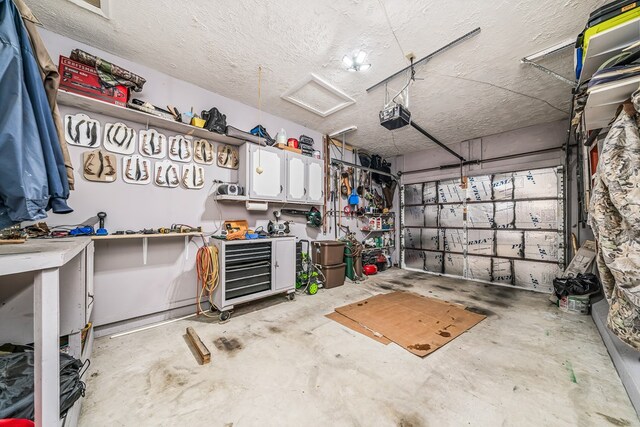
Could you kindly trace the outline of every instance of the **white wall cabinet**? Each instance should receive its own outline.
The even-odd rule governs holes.
[[[244,187],[249,200],[272,201],[283,201],[301,204],[322,204],[324,195],[324,164],[322,160],[271,147],[260,147],[256,144],[246,143],[240,150],[239,184]],[[259,165],[263,169],[261,174],[256,173]]]
[[[324,164],[322,160],[313,158],[306,158],[306,183],[307,181],[306,201],[310,203],[319,204],[323,204],[324,190]]]
[[[307,164],[304,158],[291,152],[286,152],[286,173],[287,177],[286,182],[286,201],[303,202],[307,200],[307,188],[308,184],[307,169]]]
[[[240,163],[240,182],[245,188],[247,196],[251,199],[283,201],[285,198],[284,188],[285,178],[285,154],[280,150],[269,147],[259,147],[258,145],[246,143],[243,147]],[[258,168],[261,168],[262,172],[258,174]]]

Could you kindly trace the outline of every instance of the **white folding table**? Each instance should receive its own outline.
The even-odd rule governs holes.
[[[35,353],[34,364],[35,382],[34,386],[35,398],[35,421],[37,427],[58,427],[60,419],[59,346],[59,315],[60,311],[59,294],[59,269],[87,248],[91,241],[91,237],[76,237],[72,238],[28,240],[22,244],[0,245],[0,276],[34,271],[34,341]]]

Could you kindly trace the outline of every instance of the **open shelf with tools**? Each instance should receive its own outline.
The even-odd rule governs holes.
[[[212,132],[206,129],[152,115],[141,111],[117,105],[98,100],[85,96],[62,90],[58,90],[57,100],[59,104],[80,109],[87,112],[91,112],[101,114],[115,118],[155,127],[161,129],[205,139],[225,144],[239,146],[246,142],[243,140]]]
[[[91,236],[92,240],[102,240],[125,239],[155,238],[187,237],[197,236],[201,236],[204,234],[201,232],[189,232],[187,233],[162,233],[146,234],[142,233],[124,234],[112,234],[101,236]]]
[[[148,253],[148,239],[162,239],[180,237],[184,238],[184,246],[185,260],[188,260],[188,245],[191,238],[199,236],[203,236],[203,232],[188,232],[184,233],[164,233],[146,234],[142,233],[126,234],[113,234],[101,236],[91,236],[91,239],[95,241],[117,241],[135,239],[142,239],[143,265],[147,265]]]

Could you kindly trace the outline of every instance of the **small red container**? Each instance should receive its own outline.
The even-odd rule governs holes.
[[[290,147],[298,149],[299,147],[299,142],[297,139],[293,138],[289,138],[287,144]]]
[[[378,270],[376,265],[372,264],[368,264],[363,266],[363,271],[365,275],[373,275],[377,274]]]

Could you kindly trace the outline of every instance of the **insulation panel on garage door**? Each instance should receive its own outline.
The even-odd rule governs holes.
[[[462,188],[460,178],[404,185],[401,192],[402,214],[402,262],[406,268],[516,286],[544,292],[551,292],[553,278],[559,275],[564,268],[564,232],[563,175],[561,167],[557,167],[469,177],[467,188]]]

